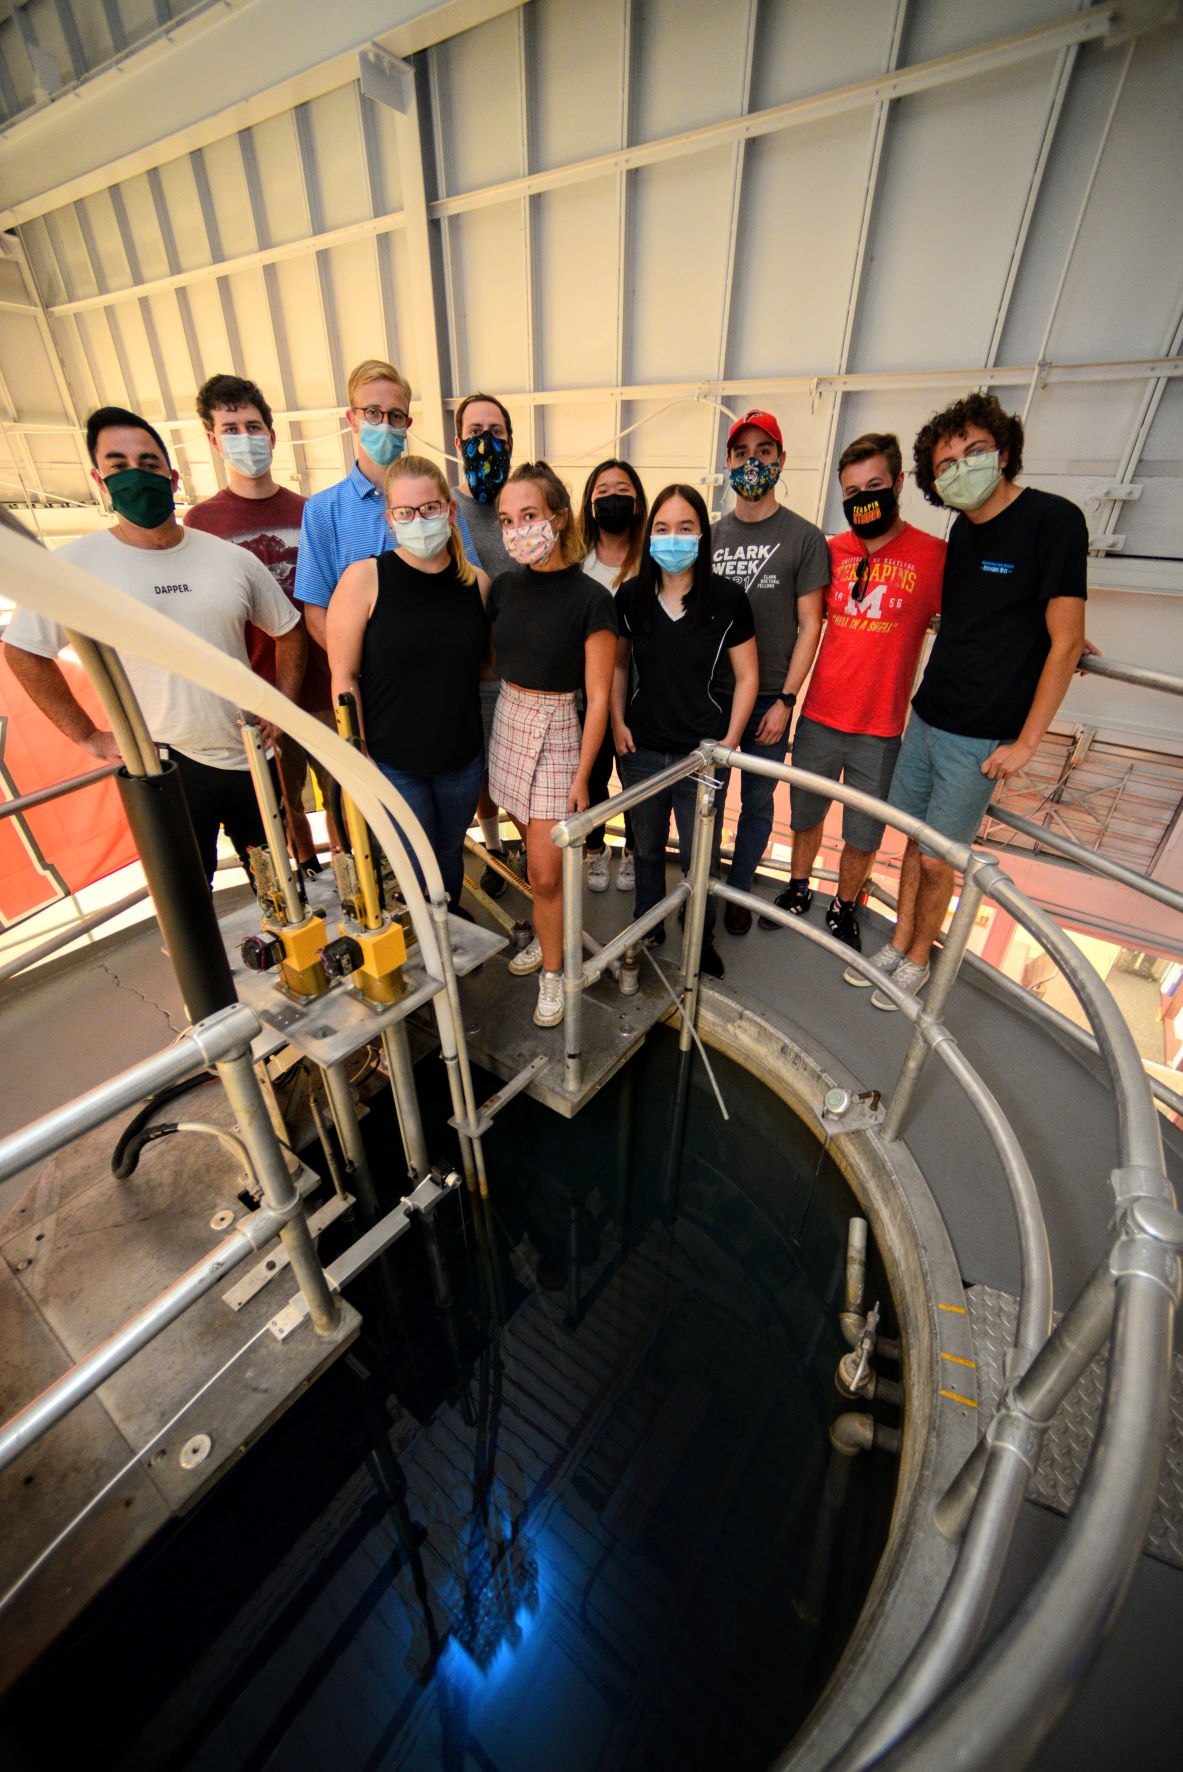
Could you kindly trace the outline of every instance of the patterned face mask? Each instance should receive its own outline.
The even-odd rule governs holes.
[[[765,496],[777,483],[780,473],[779,464],[765,462],[754,456],[742,463],[732,466],[729,474],[730,484],[738,497],[754,502]]]
[[[511,452],[509,443],[487,428],[476,435],[463,440],[461,446],[465,479],[474,500],[482,504],[492,504],[508,478]]]
[[[506,551],[515,562],[524,566],[538,567],[549,557],[557,542],[557,536],[548,518],[515,527],[502,527],[501,534]]]

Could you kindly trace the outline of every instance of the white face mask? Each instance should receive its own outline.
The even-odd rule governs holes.
[[[999,450],[989,450],[973,456],[966,456],[955,462],[947,462],[935,479],[935,486],[938,494],[946,506],[964,512],[971,512],[977,509],[991,497],[1001,478]]]
[[[429,518],[418,517],[406,522],[395,521],[393,526],[398,546],[421,559],[433,559],[446,549],[450,537],[451,521],[448,511],[438,516]]]
[[[223,458],[233,470],[251,479],[263,477],[270,469],[273,457],[272,447],[268,437],[241,433],[226,433],[221,436],[220,445]]]

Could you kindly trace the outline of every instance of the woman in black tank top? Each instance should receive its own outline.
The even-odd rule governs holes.
[[[406,455],[392,464],[385,478],[386,513],[397,543],[391,551],[347,567],[333,594],[327,616],[327,645],[334,695],[354,693],[366,750],[418,816],[437,856],[451,908],[458,909],[463,882],[463,843],[474,815],[484,773],[484,749],[478,685],[489,658],[488,577],[467,560],[456,523],[456,507],[440,470],[426,458]]]

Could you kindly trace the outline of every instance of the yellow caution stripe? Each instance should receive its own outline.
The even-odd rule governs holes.
[[[942,1388],[939,1392],[940,1396],[973,1409],[979,1407],[975,1401],[949,1389]]]
[[[952,1304],[942,1303],[938,1303],[938,1309],[954,1314],[967,1315],[966,1307]]]
[[[972,1359],[947,1352],[941,1351],[940,1357],[945,1360],[958,1365],[976,1369],[976,1361]]]

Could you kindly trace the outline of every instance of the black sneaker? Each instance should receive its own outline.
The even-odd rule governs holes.
[[[507,889],[508,883],[504,877],[491,866],[486,865],[482,872],[479,883],[480,890],[492,899],[499,899]],[[499,854],[498,859],[505,863],[506,858],[503,854]]]
[[[708,976],[718,979],[724,978],[724,962],[711,942],[705,940],[701,949],[700,966],[700,971]]]
[[[836,938],[856,951],[861,953],[861,938],[859,926],[854,906],[843,904],[836,896],[831,902],[825,914],[825,920],[827,927]]]
[[[749,932],[752,924],[752,913],[747,907],[728,902],[725,907],[723,921],[727,932],[736,936],[742,936]]]
[[[807,886],[802,888],[791,884],[774,898],[773,902],[779,908],[800,917],[807,913],[812,902],[813,894],[812,889]],[[776,928],[781,926],[769,918],[761,916],[758,925],[763,928]]]
[[[659,948],[664,946],[666,941],[666,931],[664,921],[643,938],[644,945],[651,948]]]

